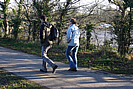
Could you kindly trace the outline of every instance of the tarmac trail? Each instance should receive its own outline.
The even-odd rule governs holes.
[[[71,72],[67,71],[69,68],[69,66],[70,65],[59,62],[55,62],[58,66],[56,73],[54,74],[50,73],[52,72],[52,68],[50,67],[48,67],[48,73],[44,73],[39,71],[40,67],[41,69],[41,64],[42,60],[41,57],[34,55],[29,54],[14,50],[8,49],[9,48],[0,47],[0,67],[4,68],[4,69],[14,73],[14,74],[18,75],[35,82],[41,85],[41,86],[45,86],[52,89],[133,89],[133,79],[132,77],[118,76],[115,74],[113,74],[101,71],[92,70],[85,68],[81,68],[80,66],[77,72]]]

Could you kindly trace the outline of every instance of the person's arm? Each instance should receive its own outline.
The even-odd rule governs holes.
[[[71,40],[72,36],[72,32],[70,26],[69,29],[67,31],[67,42],[68,44]]]
[[[43,35],[44,25],[41,25],[40,32],[40,40],[42,44],[43,42]]]

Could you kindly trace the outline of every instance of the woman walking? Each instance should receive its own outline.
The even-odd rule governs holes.
[[[69,23],[70,25],[67,31],[67,37],[66,38],[68,45],[66,52],[66,56],[69,61],[69,63],[70,69],[67,71],[75,71],[76,73],[77,69],[77,53],[79,46],[79,42],[80,32],[79,28],[75,25],[76,23],[76,19],[72,18],[71,18]],[[72,51],[72,57],[70,54]]]

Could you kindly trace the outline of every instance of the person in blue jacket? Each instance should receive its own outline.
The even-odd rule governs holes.
[[[78,27],[74,24],[76,24],[76,19],[72,18],[71,18],[69,23],[70,25],[67,31],[67,35],[66,38],[68,45],[66,51],[66,56],[69,61],[69,63],[70,69],[67,71],[75,71],[76,73],[77,69],[77,54],[79,46],[80,31]],[[72,51],[72,56],[70,55],[71,53]]]

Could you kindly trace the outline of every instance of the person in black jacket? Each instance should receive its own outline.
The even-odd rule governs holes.
[[[41,52],[42,60],[43,58],[42,63],[42,69],[41,67],[40,71],[45,72],[47,72],[47,62],[53,69],[52,73],[55,73],[58,66],[50,59],[48,58],[47,53],[48,55],[48,51],[52,46],[53,42],[51,41],[50,40],[50,36],[51,38],[50,33],[50,28],[48,28],[52,25],[48,22],[47,21],[47,17],[44,15],[43,14],[40,18],[40,19],[42,23],[40,29],[40,40],[42,48]]]

